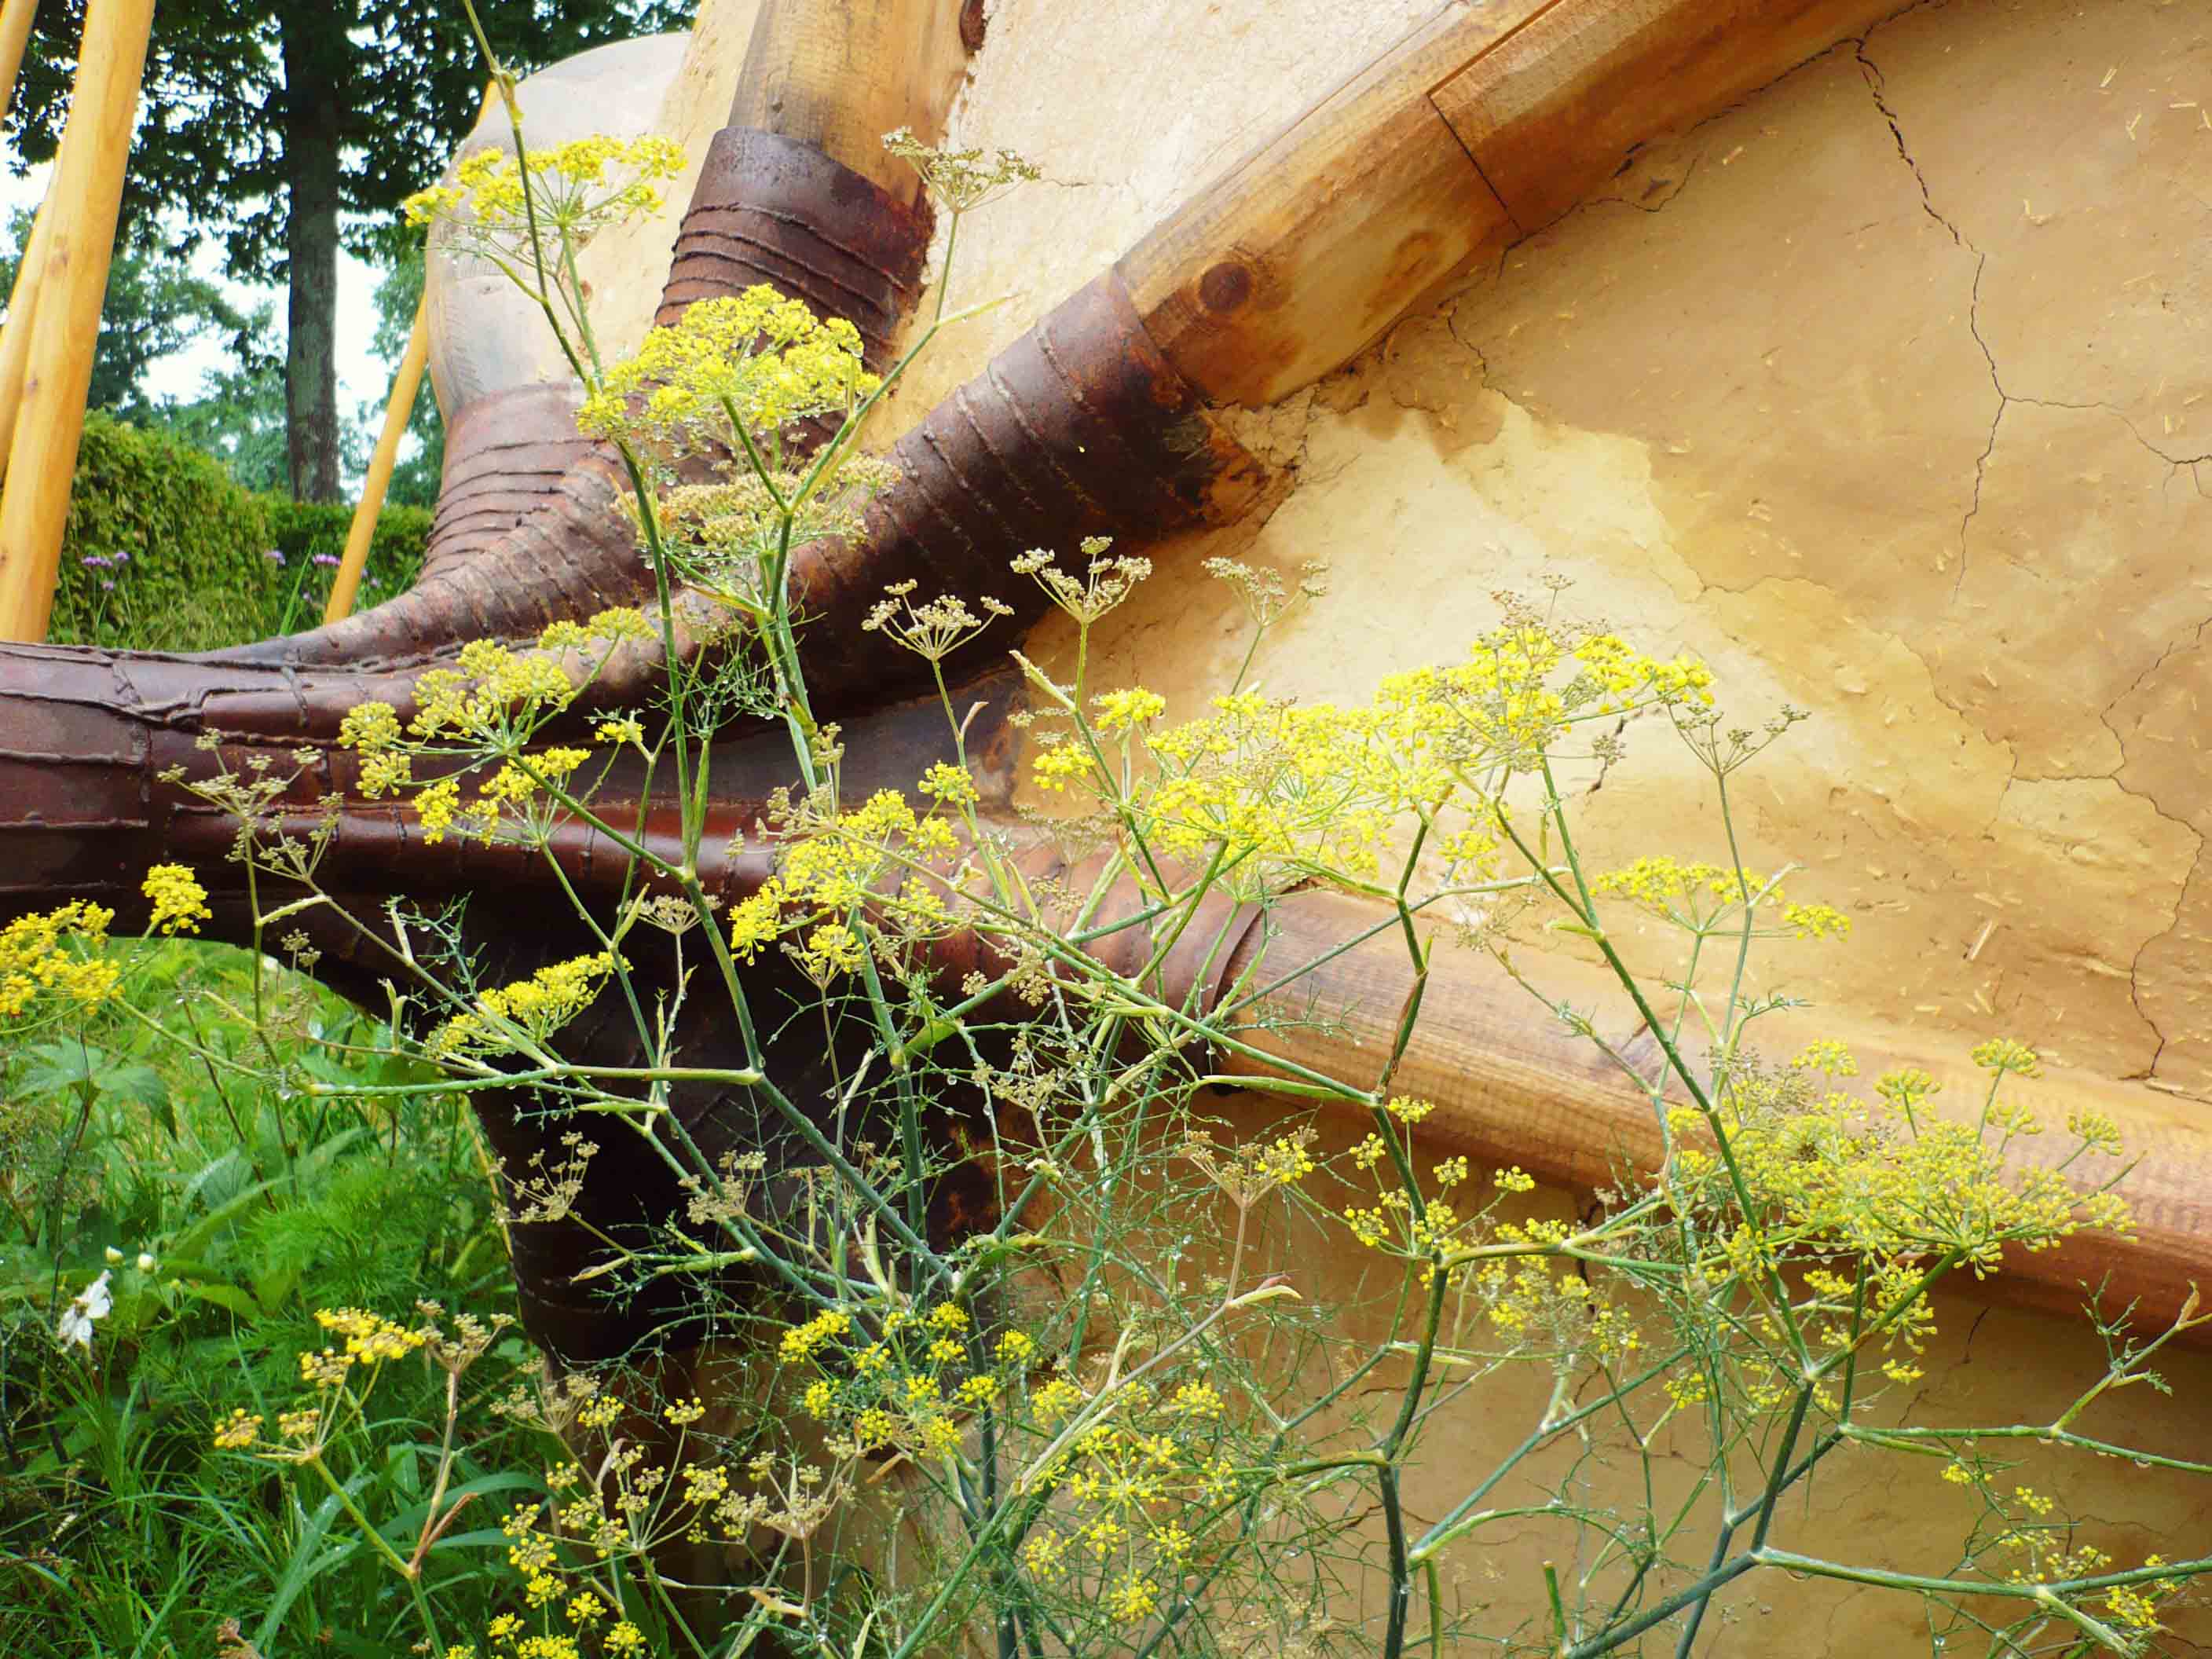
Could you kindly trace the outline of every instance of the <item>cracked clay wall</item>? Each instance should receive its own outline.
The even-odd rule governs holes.
[[[1794,702],[1814,716],[1742,784],[1748,862],[1804,864],[1797,885],[1852,915],[1849,946],[1800,946],[1774,960],[1793,991],[1939,1045],[2015,1033],[2085,1070],[2212,1097],[2212,872],[2200,861],[2212,800],[2197,700],[2212,678],[2203,629],[2212,613],[2212,301],[2201,250],[2212,222],[2212,9],[2197,3],[1958,0],[1908,10],[1692,131],[1646,148],[1607,193],[1509,251],[1496,268],[1322,385],[1243,426],[1296,483],[1265,522],[1151,549],[1159,574],[1107,628],[1092,684],[1146,683],[1186,708],[1227,685],[1245,645],[1242,612],[1196,566],[1215,553],[1278,567],[1328,560],[1334,591],[1263,644],[1253,674],[1272,693],[1352,701],[1394,668],[1452,658],[1496,616],[1491,594],[1566,574],[1574,610],[1606,617],[1645,648],[1705,656],[1747,718]],[[1058,6],[1007,0],[954,120],[958,140],[1019,147],[1060,181],[980,215],[956,273],[957,299],[1015,293],[925,366],[902,403],[917,415],[1264,130],[1430,8]],[[1954,1304],[1911,1421],[2042,1419],[2102,1364],[2083,1322]],[[1791,1518],[1791,1532],[1863,1559],[1950,1563],[1967,1516],[1928,1467],[1871,1462],[1844,1470]],[[1756,1581],[1710,1650],[1733,1654],[1927,1651],[1917,1606],[1875,1593]],[[1695,781],[1654,730],[1585,811],[1600,856],[1721,856],[1716,817],[1680,805]],[[2091,1530],[2116,1555],[2212,1545],[2212,1504],[2182,1480],[2031,1457],[2020,1479],[2060,1486],[2085,1515],[2139,1518]],[[1504,1524],[1456,1560],[1455,1595],[1526,1609],[1546,1536]],[[1465,1454],[1425,1473],[1416,1505],[1440,1510],[1528,1418],[1483,1395],[1437,1434]],[[2205,1364],[2178,1364],[2176,1399],[2112,1424],[2176,1454],[2203,1448]],[[2201,1613],[2183,1617],[2168,1651],[2212,1640]],[[1047,623],[1029,646],[1064,665],[1068,637]],[[1349,1289],[1357,1265],[1331,1255],[1320,1274]]]

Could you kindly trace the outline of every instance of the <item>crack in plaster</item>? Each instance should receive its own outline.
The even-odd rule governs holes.
[[[2197,838],[2197,849],[2178,890],[2167,927],[2142,941],[2130,962],[2130,1004],[2159,1041],[2149,1063],[2135,1078],[2147,1082],[2154,1079],[2169,1037],[2142,1005],[2141,969],[2143,956],[2154,946],[2179,931],[2183,907],[2203,864],[2207,838],[2190,823],[2167,811],[2152,793],[2130,788],[2117,774],[2126,766],[2129,757],[2126,740],[2112,720],[2112,711],[2148,682],[2176,652],[2189,645],[2201,644],[2206,626],[2212,626],[2212,618],[2206,619],[2183,638],[2178,638],[2163,648],[2155,660],[2099,713],[2099,720],[2112,735],[2122,756],[2112,779],[2126,793],[2145,799],[2160,817],[2179,825]]]
[[[1954,601],[1961,592],[1969,559],[1969,526],[1980,511],[1988,465],[1995,450],[2006,410],[2014,399],[2004,387],[1995,356],[1980,328],[1981,284],[1990,258],[1965,235],[1959,225],[1936,208],[1928,179],[1905,137],[1901,118],[1884,95],[1886,76],[1867,52],[1871,32],[1855,43],[1855,54],[1873,101],[1893,136],[1899,156],[1911,173],[1918,189],[1923,212],[1948,234],[1956,246],[1976,258],[1967,315],[1969,331],[1985,361],[1998,400],[1983,449],[1976,460],[1972,491],[1959,529],[1959,567],[1952,593]]]

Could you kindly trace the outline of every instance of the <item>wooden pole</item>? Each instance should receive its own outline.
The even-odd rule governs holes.
[[[5,0],[4,8],[0,8],[0,118],[3,118],[12,107],[12,96],[34,15],[38,0]]]
[[[37,213],[26,242],[11,290],[5,324],[0,325],[0,465],[3,465],[16,426],[49,230],[56,195],[51,186]]]
[[[407,348],[396,374],[384,422],[351,522],[348,540],[321,619],[326,626],[349,615],[396,460],[397,450],[406,428],[418,392],[428,351],[426,272],[425,295],[418,302]]]
[[[0,498],[0,639],[41,640],[50,618],[65,522],[153,12],[153,0],[89,0],[70,113],[50,193],[53,208],[17,424],[9,449],[8,486]]]
[[[428,343],[427,311],[430,253],[425,240],[423,290],[413,320],[409,343],[397,371],[384,424],[349,527],[348,540],[321,619],[325,626],[349,616],[396,459],[397,448],[407,425],[427,362]],[[496,80],[487,84],[472,133],[501,106]]]

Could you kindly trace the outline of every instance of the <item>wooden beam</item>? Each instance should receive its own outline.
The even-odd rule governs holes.
[[[1551,0],[1504,0],[1476,8],[1454,3],[1233,167],[1139,242],[1117,267],[1151,336],[1183,377],[1213,401],[1263,407],[1331,372],[1381,334],[1389,324],[1516,234],[1516,226],[1427,94],[1484,50],[1545,9]]]
[[[36,11],[37,0],[7,0],[0,8],[0,119],[12,109],[12,95]]]
[[[911,126],[925,142],[938,142],[953,97],[965,79],[969,48],[963,44],[961,0],[762,0],[730,118],[732,127],[761,129],[812,147],[908,204],[918,193],[912,167],[887,155],[881,142],[885,132]]]
[[[1434,102],[1524,233],[1537,230],[1567,211],[1609,177],[1636,146],[1703,118],[1810,58],[1894,7],[1881,0],[1558,0],[1434,90]]]
[[[409,342],[394,378],[385,419],[349,526],[349,536],[322,617],[325,625],[342,620],[350,613],[395,464],[398,447],[404,436],[418,393],[428,352],[426,297],[418,301]]]
[[[1277,401],[1334,369],[1509,245],[1559,216],[1606,179],[1636,145],[1703,118],[1893,9],[1895,0],[1492,0],[1449,5],[1365,70],[1316,103],[1142,240],[1119,264],[1123,281],[1153,337],[1177,370],[1212,400],[1256,407]]]
[[[0,467],[3,467],[17,422],[55,196],[52,188],[41,203],[25,244],[11,289],[5,324],[0,326]]]
[[[4,495],[0,495],[0,639],[43,639],[50,618],[60,551],[153,12],[153,0],[90,0],[68,126],[50,191],[53,206],[15,430],[9,448]]]

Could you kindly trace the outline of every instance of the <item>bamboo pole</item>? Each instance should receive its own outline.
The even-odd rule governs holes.
[[[153,0],[90,0],[69,121],[49,194],[54,206],[17,423],[9,450],[8,486],[0,498],[0,639],[43,639],[51,615],[61,547],[153,12]]]
[[[410,340],[396,374],[383,427],[349,526],[348,539],[321,621],[326,626],[349,616],[396,460],[397,449],[409,420],[428,360],[428,303],[431,256],[425,240],[423,289],[411,326]],[[487,83],[471,134],[475,133],[501,105],[497,80]]]
[[[4,9],[0,9],[0,118],[3,118],[12,107],[12,97],[36,9],[37,0],[5,0]]]
[[[398,447],[406,428],[418,392],[428,351],[426,270],[425,292],[417,305],[407,347],[396,374],[386,416],[350,525],[349,536],[322,617],[325,625],[344,619],[350,612],[395,463]]]
[[[47,242],[56,195],[51,187],[40,204],[26,241],[10,293],[5,324],[0,326],[0,465],[3,465],[16,425]]]

